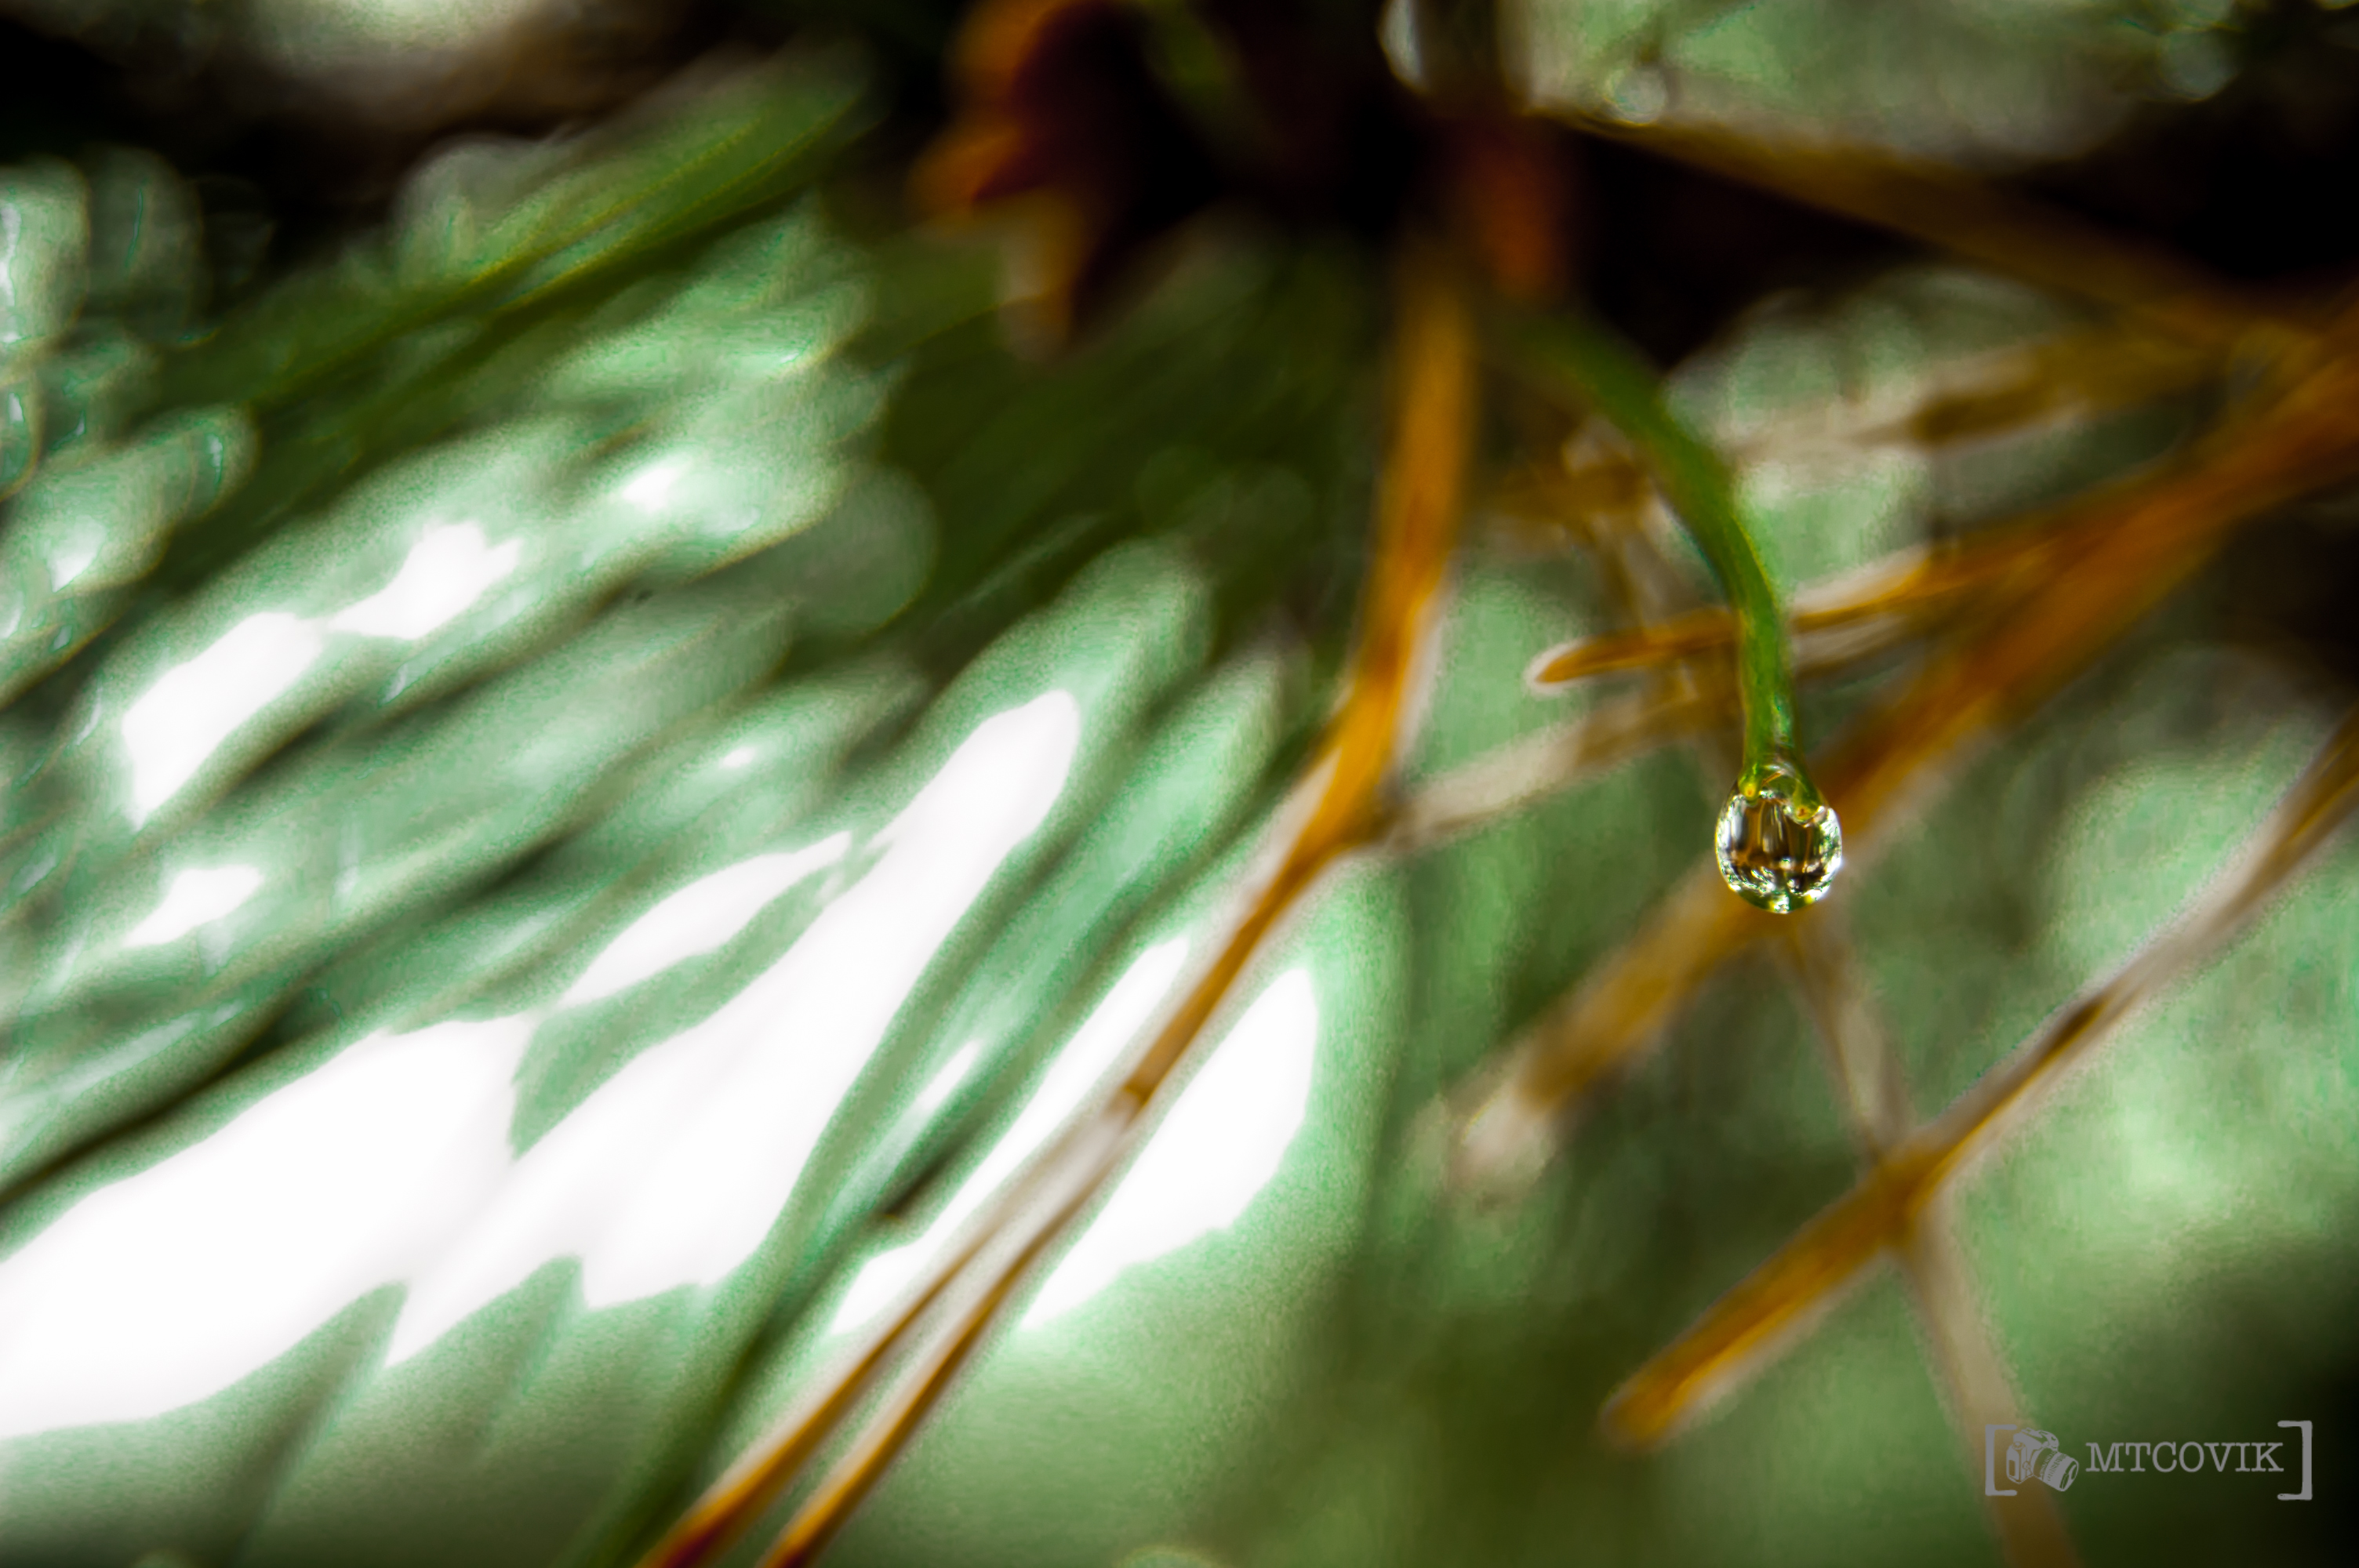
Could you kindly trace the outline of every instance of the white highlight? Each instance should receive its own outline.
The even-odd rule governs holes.
[[[414,641],[428,635],[467,609],[492,585],[514,572],[522,546],[516,539],[491,549],[477,524],[428,524],[388,585],[324,621],[273,611],[249,616],[193,658],[168,671],[125,711],[121,727],[132,773],[131,825],[136,829],[187,783],[232,733],[297,683],[322,654],[327,631]]]
[[[708,1018],[634,1058],[524,1155],[511,1178],[463,1238],[415,1290],[395,1331],[390,1360],[413,1355],[554,1257],[581,1256],[584,1301],[593,1310],[724,1278],[758,1247],[785,1206],[829,1121],[932,957],[1007,855],[1039,826],[1065,784],[1079,740],[1079,709],[1070,695],[1059,690],[984,722],[872,845],[885,852],[772,967]]]
[[[601,952],[560,1000],[560,1006],[576,1006],[612,996],[691,957],[714,951],[733,939],[769,904],[812,872],[842,861],[850,846],[850,834],[842,832],[803,849],[756,857],[697,880],[667,897],[626,927]]]
[[[914,1098],[910,1108],[911,1114],[921,1116],[929,1114],[940,1107],[967,1075],[979,1056],[982,1044],[979,1040],[967,1042],[959,1048]]]
[[[666,459],[651,463],[639,470],[620,487],[620,497],[650,515],[663,508],[678,482],[688,471],[690,464],[683,459]]]
[[[65,1427],[147,1419],[214,1395],[288,1350],[349,1303],[419,1264],[500,1179],[514,1093],[508,1084],[529,1032],[518,1019],[443,1024],[406,1036],[374,1036],[247,1109],[209,1138],[79,1201],[0,1265],[0,1440]]]
[[[182,871],[174,879],[158,906],[124,937],[123,947],[132,949],[160,946],[180,939],[200,926],[224,917],[246,903],[265,881],[263,871],[249,865],[236,864],[213,868],[194,868]]]
[[[125,711],[121,728],[132,772],[131,824],[138,827],[195,773],[206,759],[242,724],[294,685],[320,655],[323,639],[316,622],[282,611],[264,611],[246,618],[198,655],[169,670]]]
[[[1285,1152],[1307,1116],[1319,1020],[1309,971],[1298,968],[1282,975],[1256,1000],[1180,1098],[1096,1219],[1049,1278],[1021,1323],[1026,1329],[1047,1324],[1091,1299],[1130,1266],[1153,1260],[1234,1223],[1277,1173]]]
[[[0,301],[5,301],[13,313],[17,302],[17,290],[13,272],[23,222],[20,209],[15,203],[0,203]],[[12,330],[0,338],[0,342],[13,343],[23,340],[24,332]]]
[[[1071,1116],[1088,1090],[1103,1078],[1124,1046],[1135,1040],[1178,978],[1190,945],[1181,937],[1150,947],[1126,970],[1063,1048],[1009,1130],[919,1238],[873,1257],[854,1279],[830,1329],[840,1334],[864,1322],[889,1303],[958,1230]]]
[[[522,542],[514,538],[495,548],[488,546],[479,524],[468,522],[452,525],[427,524],[391,581],[376,593],[355,602],[328,621],[330,629],[366,635],[415,641],[429,634],[471,607],[487,589],[511,574],[520,559]]]
[[[519,1159],[511,1151],[516,1073],[542,1014],[446,1022],[406,1035],[372,1035],[256,1103],[204,1141],[83,1197],[0,1264],[0,1439],[98,1422],[144,1420],[223,1391],[276,1358],[373,1289],[410,1282],[387,1358],[400,1362],[556,1257],[581,1256],[584,1298],[592,1310],[727,1276],[768,1234],[836,1108],[936,952],[1011,851],[1038,827],[1063,788],[1079,742],[1080,709],[1068,693],[1054,692],[983,723],[873,845],[879,858],[768,970],[704,1021],[633,1059]],[[223,902],[218,871],[208,903],[176,887],[165,903],[186,913]]]
[[[73,538],[51,557],[49,564],[52,592],[60,591],[82,575],[97,559],[102,545],[102,535],[93,529]]]

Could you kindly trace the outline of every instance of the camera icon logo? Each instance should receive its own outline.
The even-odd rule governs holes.
[[[2078,1462],[2061,1452],[2059,1440],[2052,1433],[2027,1427],[2015,1432],[2005,1454],[2005,1471],[2008,1479],[2018,1484],[2034,1478],[2059,1491],[2069,1489],[2077,1475]]]

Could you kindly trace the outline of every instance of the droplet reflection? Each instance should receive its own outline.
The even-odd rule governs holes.
[[[1797,803],[1799,780],[1790,770],[1773,768],[1749,790],[1741,786],[1732,796],[1719,818],[1715,844],[1719,870],[1730,888],[1749,903],[1777,914],[1790,914],[1824,897],[1843,864],[1840,823],[1832,806],[1821,803],[1810,809]]]

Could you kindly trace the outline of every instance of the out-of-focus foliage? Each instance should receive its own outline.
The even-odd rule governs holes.
[[[1359,240],[1215,215],[1061,354],[1016,352],[995,315],[999,257],[898,217],[909,137],[877,62],[817,23],[780,60],[709,62],[601,124],[538,140],[471,135],[412,168],[382,218],[247,285],[211,276],[203,192],[158,155],[111,147],[0,168],[0,1554],[24,1564],[621,1564],[767,1427],[1107,1082],[1233,914],[1338,685],[1375,498],[1387,258]],[[1855,1142],[1787,970],[1760,952],[1720,968],[1652,1053],[1596,1096],[1529,1193],[1489,1210],[1448,1189],[1442,1147],[1462,1087],[1614,951],[1701,860],[1733,758],[1712,729],[1425,846],[1375,846],[1319,883],[1236,983],[1132,1159],[1040,1266],[828,1560],[851,1563],[1988,1563],[1997,1556],[1954,1409],[1895,1279],[1879,1277],[1707,1426],[1647,1456],[1610,1448],[1596,1416],[1611,1389],[1855,1177]],[[2120,1035],[1956,1200],[1975,1303],[2032,1418],[2067,1440],[2251,1440],[2352,1408],[2359,938],[2344,846],[2206,969]],[[2347,507],[2282,517],[1951,774],[1830,901],[1920,1119],[1937,1111],[2200,891],[2297,774],[2350,694],[2252,626],[2251,575],[2347,564]],[[1912,416],[2103,338],[2085,306],[1918,255],[1756,302],[1669,373],[1670,399],[1733,458],[1771,577],[1790,595],[2075,493],[2180,448],[2223,395],[2189,376],[1953,428]],[[2125,5],[1549,5],[1502,23],[1528,91],[1635,123],[1680,115],[1834,134],[1970,163],[2079,150],[2140,98],[2220,87],[2250,14]],[[1641,500],[1537,523],[1500,473],[1611,469],[1621,447],[1503,399],[1399,795],[1412,800],[1655,677],[1538,703],[1520,677],[1537,650],[1704,600],[1702,568]],[[2056,1507],[2091,1559],[2325,1558],[2329,1527],[2234,1475],[2085,1476]],[[122,5],[105,25],[240,28],[317,51],[441,46],[510,12]],[[1805,691],[1814,736],[1869,709],[1918,654],[1888,644]]]
[[[166,96],[198,79],[238,100],[314,112],[344,127],[427,131],[488,112],[568,114],[607,108],[662,73],[647,69],[668,55],[689,7],[628,0],[251,0],[233,5],[197,0],[5,0],[0,14],[137,70]]]
[[[1531,0],[1511,10],[1523,88],[1537,101],[1567,103],[1643,123],[1667,115],[1735,123],[1761,131],[1822,135],[1975,165],[2083,151],[2145,99],[2209,97],[2233,78],[2245,44],[2234,0],[1931,0],[1821,4],[1796,0],[1735,5],[1713,0]]]

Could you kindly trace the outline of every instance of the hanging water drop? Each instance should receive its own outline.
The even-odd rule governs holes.
[[[1825,895],[1843,866],[1842,835],[1836,812],[1808,789],[1797,769],[1773,763],[1743,780],[1720,816],[1714,843],[1719,868],[1729,887],[1750,903],[1777,914],[1793,913]]]

